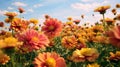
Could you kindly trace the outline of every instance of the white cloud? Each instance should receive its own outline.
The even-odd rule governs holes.
[[[13,10],[15,8],[9,7],[8,6],[8,10]]]
[[[101,3],[106,4],[110,3],[109,2],[108,0],[105,0]]]
[[[60,3],[65,3],[70,0],[43,0],[43,2],[42,3],[46,5],[48,5]]]
[[[90,2],[94,0],[92,0],[80,0],[83,2]]]
[[[94,9],[95,7],[100,5],[100,3],[91,3],[93,4],[87,3],[86,4],[80,3],[73,3],[75,4],[71,4],[71,7],[78,10],[83,10],[87,12],[88,12]]]
[[[0,10],[0,14],[1,16],[5,14],[5,13],[9,11],[6,10]]]
[[[41,17],[43,18],[38,18],[39,21],[42,26],[45,21],[45,18]]]
[[[28,12],[34,12],[34,10],[32,9],[28,9]]]
[[[108,0],[104,0],[103,2],[99,2],[87,3],[81,3],[79,2],[71,4],[71,7],[78,10],[83,10],[87,12],[92,11],[97,7],[103,5],[107,4],[111,4],[112,3]],[[81,0],[85,2],[88,1],[93,1],[91,0]]]
[[[42,4],[36,4],[32,7],[36,7],[35,8],[43,6]]]
[[[13,3],[12,4],[12,5],[17,6],[27,6],[27,4],[20,2],[15,2]]]

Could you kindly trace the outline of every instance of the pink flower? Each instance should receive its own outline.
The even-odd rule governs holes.
[[[28,51],[28,52],[42,48],[46,47],[48,45],[49,41],[47,37],[43,34],[42,33],[38,33],[37,31],[31,29],[29,30],[28,30],[22,33],[17,35],[18,39],[21,41],[23,41],[23,44],[21,48],[23,51]]]
[[[45,53],[39,53],[39,55],[34,59],[33,63],[35,66],[36,67],[66,67],[66,64],[64,58],[60,57],[59,55],[54,52],[50,53],[49,52]]]
[[[43,30],[45,34],[50,38],[52,38],[56,36],[59,36],[62,30],[62,25],[61,21],[57,21],[59,20],[53,18],[49,18],[48,20],[47,18],[44,24],[44,26],[42,26],[42,32]]]
[[[107,33],[109,37],[110,43],[115,46],[119,48],[120,48],[120,26],[117,26],[113,28],[114,29],[108,32]]]

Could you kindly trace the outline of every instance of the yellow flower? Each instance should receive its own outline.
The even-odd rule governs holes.
[[[80,51],[82,55],[84,55],[86,58],[85,59],[90,62],[92,62],[96,60],[99,56],[99,55],[98,51],[94,48],[82,48]]]
[[[13,37],[10,37],[6,38],[2,40],[0,40],[0,45],[1,43],[0,48],[9,48],[16,47],[22,45],[22,42],[17,42],[19,41],[15,38]]]
[[[83,58],[85,57],[81,54],[80,50],[76,49],[78,50],[76,50],[73,52],[73,56],[76,57],[78,56]]]
[[[87,56],[92,56],[92,54],[97,53],[98,53],[96,49],[92,48],[82,48],[80,51],[82,55]]]
[[[73,22],[72,21],[68,21],[68,22],[65,23],[69,25],[73,24]]]
[[[87,67],[99,67],[101,66],[96,63],[92,63],[94,64],[88,64]]]
[[[80,51],[81,50],[76,49],[73,53],[71,57],[68,57],[68,59],[73,61],[74,62],[84,62],[85,60],[85,56],[82,55]]]
[[[99,54],[97,50],[93,48],[81,48],[81,50],[78,50],[78,49],[74,51],[72,55],[72,56],[68,59],[73,61],[76,62],[82,62],[87,61],[92,62],[96,60],[98,58]]]
[[[30,21],[31,23],[36,24],[39,22],[37,19],[31,18]]]

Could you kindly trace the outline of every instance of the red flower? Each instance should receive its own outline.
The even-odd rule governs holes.
[[[62,30],[62,25],[61,21],[57,21],[59,20],[53,18],[49,18],[48,20],[47,18],[44,24],[44,26],[42,26],[42,32],[43,30],[45,34],[50,38],[52,38],[56,36],[59,36]]]
[[[120,26],[117,26],[113,28],[114,29],[108,32],[107,33],[109,37],[110,43],[115,46],[119,48],[120,48]]]

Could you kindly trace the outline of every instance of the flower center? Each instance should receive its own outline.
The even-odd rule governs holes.
[[[46,60],[46,64],[49,66],[47,67],[56,67],[56,64],[55,59],[51,58],[49,58]]]
[[[34,37],[33,36],[32,41],[37,42],[40,40],[36,37]]]
[[[54,30],[54,26],[49,26],[49,30],[52,30],[50,31]]]

